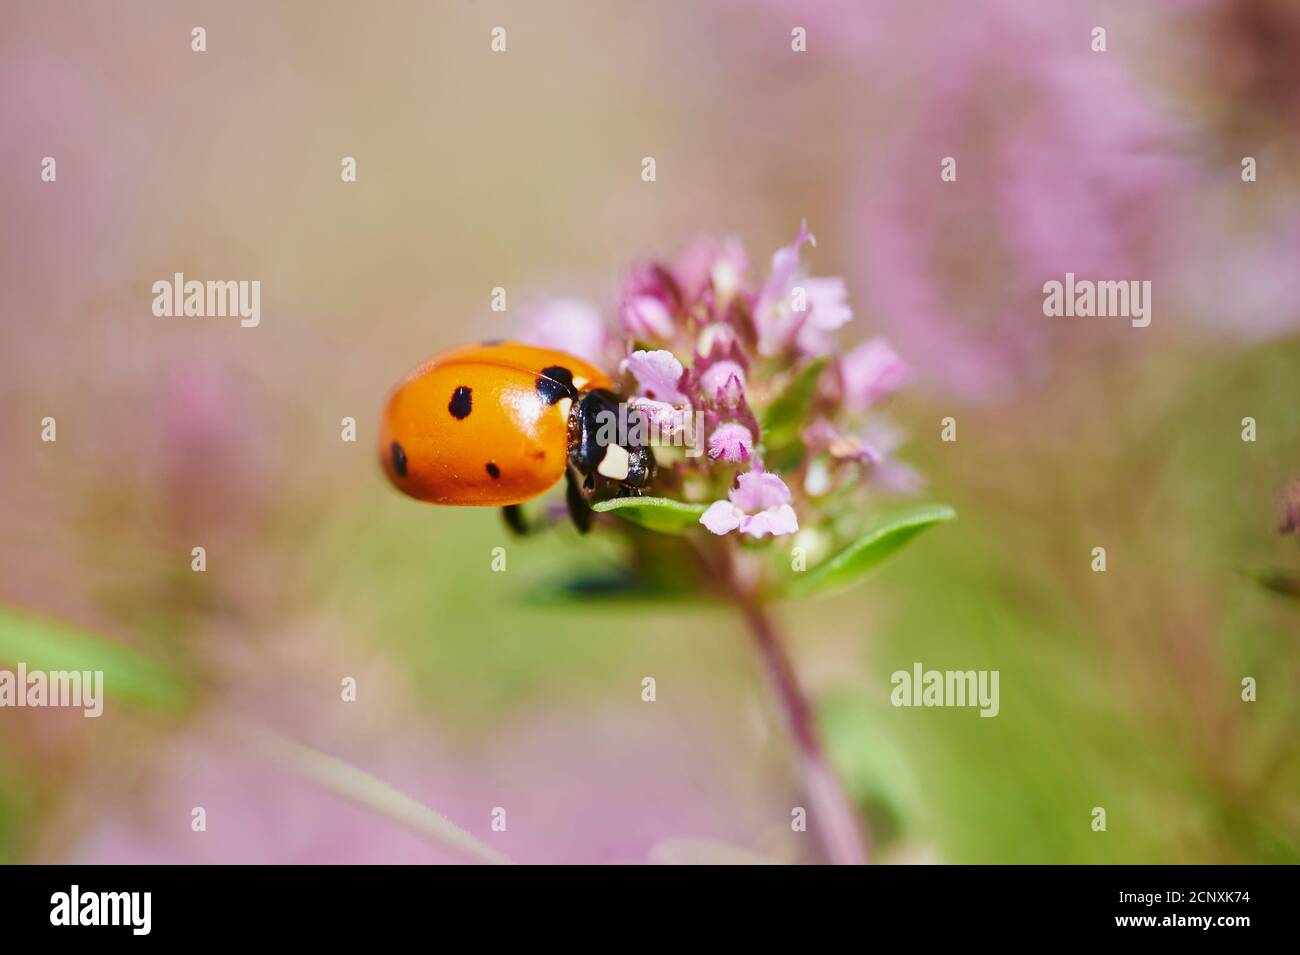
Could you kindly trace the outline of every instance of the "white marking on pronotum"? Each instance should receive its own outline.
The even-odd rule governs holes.
[[[597,468],[598,473],[607,478],[620,481],[624,480],[628,477],[630,466],[630,456],[626,449],[616,444],[609,444],[604,456]]]

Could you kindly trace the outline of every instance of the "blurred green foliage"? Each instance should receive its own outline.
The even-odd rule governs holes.
[[[89,670],[103,671],[107,697],[156,710],[180,710],[188,700],[188,692],[182,680],[131,649],[100,637],[63,624],[0,608],[0,662],[8,664],[24,663],[29,671]]]
[[[1278,491],[1299,469],[1300,417],[1296,412],[1300,345],[1292,341],[1260,347],[1227,361],[1175,355],[1118,395],[1090,397],[1096,430],[1058,420],[1074,396],[1057,392],[1035,410],[1021,409],[1015,438],[1020,454],[997,461],[998,448],[979,451],[996,416],[962,415],[960,439],[953,447],[925,444],[937,493],[956,504],[963,518],[881,574],[869,594],[888,603],[887,620],[864,657],[872,691],[834,694],[823,707],[835,759],[887,847],[930,846],[950,862],[1300,862],[1300,758],[1295,730],[1300,712],[1294,677],[1300,667],[1300,615],[1294,602],[1279,599],[1235,571],[1242,565],[1300,566],[1296,540],[1277,536]],[[999,669],[1002,712],[989,720],[968,709],[896,709],[888,704],[888,675],[916,662],[938,669]],[[1100,543],[1108,550],[1108,572],[1092,573],[1089,548]],[[1260,423],[1257,443],[1242,443],[1240,419],[1248,415]],[[1259,681],[1259,701],[1242,702],[1240,680],[1250,675]],[[1107,832],[1090,830],[1094,806],[1107,809]],[[859,597],[837,600],[839,618],[850,619]],[[1069,433],[1065,447],[1056,446],[1055,431]]]

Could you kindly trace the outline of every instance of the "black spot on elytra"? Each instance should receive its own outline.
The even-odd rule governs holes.
[[[486,472],[494,479],[498,479],[500,476],[500,468],[494,463],[490,462],[486,464]]]
[[[407,458],[404,450],[398,442],[392,441],[390,449],[392,462],[395,473],[399,476],[405,477],[407,473]]]
[[[548,405],[554,404],[563,398],[576,398],[577,392],[574,386],[572,372],[568,369],[561,366],[548,366],[541,371],[536,383],[536,391]]]
[[[455,389],[448,406],[449,412],[459,420],[463,420],[471,414],[472,406],[471,388],[462,385]]]

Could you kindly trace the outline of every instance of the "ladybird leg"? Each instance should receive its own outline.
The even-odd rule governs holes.
[[[569,467],[566,471],[566,501],[571,518],[579,533],[584,534],[590,530],[593,520],[593,515],[573,470]]]
[[[515,534],[519,536],[527,536],[531,530],[524,518],[521,505],[513,504],[502,507],[502,516],[508,528]]]

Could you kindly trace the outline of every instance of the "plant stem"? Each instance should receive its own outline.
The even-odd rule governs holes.
[[[801,690],[797,677],[772,618],[756,597],[736,587],[735,596],[755,641],[789,728],[801,766],[804,787],[810,805],[809,813],[823,842],[829,861],[834,864],[866,864],[869,860],[865,836],[856,811],[829,761],[819,738],[811,705]]]
[[[243,743],[253,742],[269,758],[303,778],[361,807],[378,813],[425,836],[433,842],[456,849],[487,863],[508,865],[511,860],[498,850],[486,844],[438,813],[372,775],[337,758],[297,742],[270,729],[249,721],[234,724],[232,737]]]

